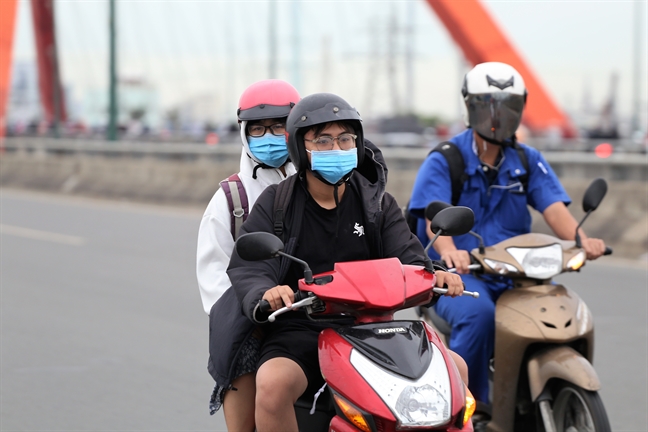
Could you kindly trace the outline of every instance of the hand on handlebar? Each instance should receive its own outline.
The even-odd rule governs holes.
[[[272,288],[265,292],[262,298],[268,302],[270,307],[269,310],[274,311],[279,309],[284,306],[290,307],[294,301],[294,293],[290,287],[286,285],[279,285]]]
[[[596,259],[603,255],[609,254],[606,249],[607,249],[603,240],[594,238],[584,238],[581,240],[581,244],[586,253],[587,259],[592,260]]]
[[[456,297],[457,296],[461,296],[464,290],[464,285],[461,279],[458,275],[446,272],[440,271],[436,271],[436,282],[435,286],[440,287],[447,288],[446,296]]]
[[[464,250],[454,250],[445,252],[441,253],[441,258],[445,263],[448,268],[456,267],[456,272],[460,274],[466,274],[470,271],[468,267],[471,261],[470,256],[468,252]]]

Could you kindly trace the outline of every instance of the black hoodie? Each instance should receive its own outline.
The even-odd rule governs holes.
[[[358,167],[351,176],[348,184],[361,199],[366,222],[365,233],[371,246],[371,256],[375,259],[393,257],[399,258],[402,263],[423,265],[424,251],[419,241],[410,231],[394,198],[385,191],[387,171],[381,152],[372,144],[365,140],[365,155],[362,166]],[[254,309],[265,292],[272,287],[284,284],[285,273],[282,269],[281,262],[284,258],[253,262],[245,261],[234,251],[228,269],[228,275],[242,307],[242,311],[250,320],[254,320],[253,315]],[[274,233],[273,209],[277,185],[271,185],[261,194],[247,220],[241,229],[241,233],[264,231]],[[295,218],[301,217],[300,202],[307,200],[307,195],[299,183],[304,181],[301,177],[294,188],[289,206],[285,211],[284,226],[289,235],[284,243],[288,245],[299,237],[299,224],[295,224]]]

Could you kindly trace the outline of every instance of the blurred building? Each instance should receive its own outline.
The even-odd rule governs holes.
[[[120,78],[118,84],[118,123],[121,130],[132,135],[140,135],[149,130],[159,128],[163,123],[158,101],[159,97],[157,89],[145,80],[138,78]],[[83,103],[83,117],[88,125],[95,128],[104,128],[108,118],[108,91],[104,88],[97,88],[86,92]]]
[[[39,91],[37,83],[37,70],[35,62],[17,62],[13,64],[12,76],[7,111],[8,125],[11,133],[23,133],[30,123],[37,123],[40,119],[42,112],[40,101]]]

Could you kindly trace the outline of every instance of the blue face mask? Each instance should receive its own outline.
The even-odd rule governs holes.
[[[284,165],[289,157],[285,136],[276,136],[269,133],[267,133],[260,137],[248,137],[248,145],[250,150],[255,158],[264,164],[274,168],[278,168]]]
[[[349,150],[312,151],[309,151],[311,155],[311,169],[319,174],[327,181],[332,184],[336,184],[347,174],[357,167],[357,147]]]

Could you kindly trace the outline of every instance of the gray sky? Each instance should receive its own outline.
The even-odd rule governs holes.
[[[405,28],[410,16],[414,29],[414,107],[417,112],[453,118],[458,114],[460,81],[466,70],[461,53],[426,1],[277,1],[275,24],[278,30],[278,77],[295,83],[302,94],[324,91],[338,93],[356,106],[365,117],[389,113],[398,104],[405,105]],[[239,94],[250,83],[268,77],[269,1],[210,1],[118,0],[119,68],[121,76],[146,78],[156,88],[161,106],[193,105],[198,114],[220,120],[234,117]],[[587,88],[594,108],[599,108],[609,93],[611,73],[619,73],[618,103],[620,115],[629,115],[632,100],[633,42],[633,15],[636,5],[631,1],[487,1],[486,7],[559,104],[569,112],[580,111]],[[57,35],[64,82],[72,88],[74,98],[81,101],[88,92],[107,87],[108,13],[107,1],[56,0]],[[28,0],[21,0],[14,55],[17,60],[34,59],[34,51]],[[643,42],[642,53],[642,107],[646,106],[646,0],[641,0]],[[390,80],[388,70],[389,24],[392,16],[400,29],[393,38],[395,79]]]

